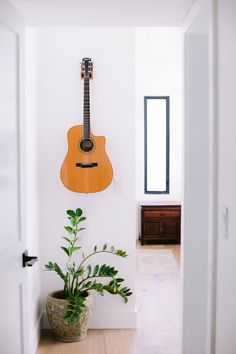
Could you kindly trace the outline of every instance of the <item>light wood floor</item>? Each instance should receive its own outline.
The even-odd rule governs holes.
[[[63,343],[54,340],[50,331],[45,331],[42,336],[39,347],[36,354],[180,354],[180,278],[178,272],[162,273],[142,273],[137,271],[136,278],[136,293],[138,317],[138,326],[137,330],[89,330],[88,335],[85,341],[73,343]],[[137,246],[138,249],[166,249],[171,250],[179,264],[180,258],[180,246],[176,245],[147,245],[141,246],[138,241]]]

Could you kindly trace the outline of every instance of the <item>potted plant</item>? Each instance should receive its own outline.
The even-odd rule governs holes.
[[[123,287],[124,278],[117,277],[118,272],[114,267],[106,264],[92,266],[89,262],[89,258],[101,253],[106,253],[121,257],[127,257],[127,253],[123,250],[110,247],[106,244],[101,248],[94,246],[93,250],[90,254],[85,255],[78,244],[79,238],[79,234],[84,228],[80,225],[85,219],[82,209],[78,208],[75,210],[67,210],[67,215],[70,222],[70,226],[63,226],[68,235],[62,237],[66,242],[66,246],[62,246],[61,248],[68,258],[63,271],[57,263],[50,261],[45,266],[46,270],[56,272],[63,282],[63,289],[50,293],[47,298],[46,307],[49,322],[55,335],[59,340],[66,341],[78,341],[86,338],[91,311],[92,301],[91,292],[95,291],[102,295],[107,292],[113,295],[119,295],[126,303],[129,297],[132,293],[128,287]],[[80,252],[80,258],[78,262],[75,261],[75,253]]]

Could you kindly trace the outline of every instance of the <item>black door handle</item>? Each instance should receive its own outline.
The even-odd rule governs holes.
[[[28,251],[25,251],[22,255],[22,263],[23,267],[29,266],[33,266],[33,265],[38,259],[38,257],[34,256],[28,256]]]

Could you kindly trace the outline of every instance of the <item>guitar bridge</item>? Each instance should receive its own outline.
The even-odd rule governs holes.
[[[99,166],[97,165],[99,164],[95,162],[93,163],[76,163],[76,167],[85,168],[91,168]]]

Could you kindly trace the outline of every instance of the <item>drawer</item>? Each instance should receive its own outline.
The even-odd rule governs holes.
[[[145,237],[154,238],[156,238],[158,235],[159,237],[161,236],[162,224],[161,222],[150,221],[150,219],[148,219],[143,225],[143,230]]]
[[[172,218],[171,217],[175,218],[176,217],[180,217],[180,210],[143,210],[143,216],[147,218],[153,218],[168,217]]]

